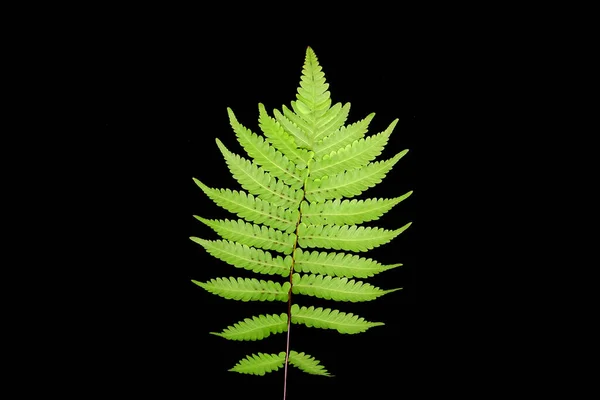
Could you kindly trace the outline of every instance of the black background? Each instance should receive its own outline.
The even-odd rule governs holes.
[[[210,334],[252,315],[286,312],[286,303],[242,303],[209,294],[191,282],[222,276],[252,276],[211,257],[188,237],[215,239],[217,234],[192,217],[198,215],[207,218],[222,218],[230,216],[206,197],[191,179],[195,177],[211,187],[238,189],[216,145],[217,137],[233,152],[244,155],[229,125],[226,108],[231,107],[242,124],[258,133],[258,102],[263,103],[269,112],[295,99],[307,45],[313,48],[324,70],[333,102],[351,102],[349,124],[376,112],[368,134],[382,131],[397,117],[398,123],[380,159],[387,159],[404,149],[410,149],[382,182],[359,197],[397,197],[411,190],[416,191],[373,225],[393,229],[412,221],[414,225],[390,243],[365,254],[383,263],[404,263],[402,267],[375,276],[367,281],[382,288],[404,288],[368,303],[336,303],[297,295],[298,304],[336,308],[387,324],[356,336],[292,325],[291,348],[315,356],[336,378],[311,376],[291,367],[288,380],[288,399],[311,398],[355,398],[368,390],[375,399],[395,391],[415,388],[418,369],[424,359],[417,309],[419,303],[417,253],[418,230],[416,168],[419,152],[417,138],[420,133],[423,73],[418,46],[410,36],[388,33],[356,40],[339,35],[334,40],[298,35],[271,40],[265,35],[239,33],[230,39],[206,30],[184,29],[170,23],[168,30],[134,31],[104,44],[105,75],[102,81],[107,113],[101,120],[101,133],[95,140],[102,166],[93,172],[99,188],[94,193],[101,225],[109,231],[89,261],[100,263],[95,275],[103,285],[94,285],[95,299],[88,328],[103,337],[94,345],[97,360],[109,360],[110,366],[99,378],[103,389],[118,385],[131,390],[165,391],[169,398],[182,398],[173,392],[197,393],[200,398],[255,398],[282,398],[284,369],[257,378],[226,371],[247,354],[259,352],[276,353],[285,350],[285,334],[277,334],[257,342],[234,342]],[[215,395],[200,396],[205,390]]]

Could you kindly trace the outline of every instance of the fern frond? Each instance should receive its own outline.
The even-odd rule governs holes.
[[[320,362],[313,357],[303,352],[299,353],[291,349],[289,356],[289,363],[294,366],[298,368],[304,372],[315,375],[319,375],[329,377],[333,377],[320,363]]]
[[[354,302],[371,301],[381,296],[401,289],[402,288],[384,290],[364,282],[335,277],[309,274],[310,275],[302,275],[295,273],[293,274],[292,291],[293,294],[302,294],[335,301],[347,301]]]
[[[206,282],[200,282],[193,280],[191,281],[211,293],[227,299],[246,301],[287,301],[289,290],[291,286],[289,280],[283,284],[271,281],[259,280],[252,278],[230,277],[228,278],[214,278]]]
[[[215,231],[221,237],[218,241],[190,237],[212,256],[236,268],[241,268],[259,274],[286,277],[285,282],[237,277],[221,277],[202,282],[191,280],[194,284],[222,298],[241,301],[275,301],[287,303],[287,313],[255,315],[238,321],[219,332],[210,333],[228,340],[254,341],[287,331],[286,352],[251,354],[240,360],[229,370],[245,374],[264,375],[285,365],[287,382],[287,363],[309,374],[332,376],[313,356],[290,349],[288,328],[293,324],[336,331],[343,334],[358,334],[385,323],[368,321],[357,315],[330,308],[297,305],[292,294],[311,296],[327,300],[350,302],[370,301],[403,288],[383,289],[359,280],[402,265],[398,264],[383,265],[375,260],[350,253],[365,252],[390,242],[409,227],[411,222],[397,229],[361,226],[364,222],[375,221],[411,195],[412,191],[395,198],[351,199],[381,182],[408,150],[403,151],[388,159],[375,161],[382,153],[397,123],[397,118],[384,130],[374,135],[365,136],[375,113],[346,126],[351,103],[333,103],[325,75],[313,50],[308,47],[295,100],[270,114],[259,102],[259,132],[255,132],[240,123],[232,109],[227,107],[230,125],[248,158],[229,151],[220,140],[216,141],[230,172],[244,190],[237,190],[212,188],[194,179],[205,195],[222,208],[236,215],[238,219],[209,219],[193,216]]]
[[[290,208],[296,208],[302,198],[302,191],[294,189],[278,180],[262,168],[251,162],[231,152],[217,139],[215,140],[225,158],[228,166],[235,179],[239,182],[242,187],[252,194],[257,196],[264,200],[283,207]]]
[[[245,192],[226,189],[218,189],[210,188],[194,177],[194,181],[210,199],[223,208],[251,222],[260,223],[287,232],[292,232],[295,228],[299,214],[299,210],[292,210],[272,204],[259,198]]]
[[[325,76],[319,63],[316,55],[312,49],[308,48],[306,54],[305,60],[302,71],[300,86],[297,90],[297,100],[296,105],[299,111],[306,119],[315,123],[330,107],[331,103],[330,94],[328,90],[329,86],[326,82]]]
[[[278,255],[274,257],[268,252],[235,242],[223,240],[210,241],[194,237],[189,238],[204,247],[207,252],[213,256],[235,267],[242,268],[258,273],[272,275],[289,276],[292,260],[291,256],[282,257]]]
[[[309,248],[320,247],[328,249],[345,250],[358,252],[370,250],[374,248],[389,242],[409,227],[412,223],[408,223],[402,227],[395,230],[390,230],[374,227],[368,227],[353,225],[308,225],[302,222],[298,228],[298,243],[303,248]]]
[[[298,147],[307,149],[308,150],[312,150],[313,144],[313,139],[308,137],[307,133],[298,127],[295,123],[290,120],[280,112],[278,110],[274,110],[274,115],[276,119],[286,131],[293,136]]]
[[[367,278],[379,273],[403,265],[399,264],[383,265],[369,258],[365,258],[351,254],[330,252],[330,253],[315,251],[304,251],[298,248],[295,253],[295,261],[294,270],[300,272],[343,277],[348,277]]]
[[[331,134],[331,135],[314,145],[315,158],[318,159],[334,151],[338,150],[355,141],[363,137],[368,130],[369,125],[376,113],[371,113],[365,118],[350,125],[341,127]]]
[[[345,197],[353,197],[374,186],[380,182],[397,162],[406,154],[408,150],[404,150],[392,158],[387,160],[371,163],[364,167],[340,173],[328,178],[318,179],[309,179],[306,186],[307,190],[306,197],[310,202],[320,202],[334,198]]]
[[[350,169],[363,167],[380,155],[384,147],[387,143],[390,135],[398,120],[396,118],[385,131],[378,134],[357,140],[338,150],[325,155],[313,163],[310,170],[311,178],[321,178],[327,175],[333,175]]]
[[[287,133],[281,125],[273,118],[268,115],[263,104],[259,104],[259,127],[272,145],[285,155],[296,165],[296,168],[301,169],[306,168],[308,162],[312,156],[310,151],[297,147],[295,141],[291,135]]]
[[[321,307],[315,308],[314,306],[306,307],[305,306],[299,307],[296,303],[291,307],[292,315],[292,323],[299,324],[303,324],[309,327],[313,327],[325,329],[334,329],[341,333],[348,334],[355,334],[364,332],[370,328],[385,325],[381,322],[373,322],[365,321],[364,318],[358,316],[351,313],[345,313],[338,310],[333,310],[328,308],[324,309]]]
[[[297,169],[294,163],[289,160],[286,156],[267,143],[263,138],[257,135],[239,123],[236,118],[232,110],[228,108],[230,123],[237,137],[239,142],[256,164],[262,167],[273,176],[281,180],[292,188],[297,189],[302,187],[306,174],[307,170],[302,171]]]
[[[258,247],[267,250],[273,250],[287,254],[291,254],[295,240],[295,235],[286,233],[269,227],[248,223],[242,219],[234,220],[210,220],[197,216],[193,216],[208,226],[225,239],[238,242],[249,246]]]
[[[278,354],[273,354],[259,353],[246,356],[246,357],[238,362],[233,368],[228,370],[231,371],[246,374],[258,375],[262,376],[266,373],[278,370],[285,364],[285,352],[281,352]]]
[[[261,340],[271,335],[287,331],[287,325],[288,317],[286,313],[280,313],[282,314],[263,315],[255,316],[251,318],[246,318],[242,321],[238,322],[219,333],[212,332],[210,333],[229,340],[250,341]]]
[[[384,214],[397,204],[409,197],[413,193],[411,191],[399,197],[388,199],[380,199],[374,198],[362,200],[341,200],[339,199],[331,200],[321,203],[310,203],[303,201],[301,205],[302,215],[302,220],[308,224],[319,225],[326,225],[330,224],[343,225],[351,225],[379,219]]]

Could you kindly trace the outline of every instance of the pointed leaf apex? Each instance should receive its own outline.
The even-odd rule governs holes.
[[[193,180],[197,186],[199,186],[203,191],[209,188],[199,180],[195,178],[193,178]]]
[[[202,282],[200,282],[195,280],[191,280],[191,282],[203,288],[204,288],[205,284]]]
[[[217,145],[224,156],[225,156],[227,152],[228,154],[228,150],[227,149],[221,141],[217,138],[215,138]]]
[[[228,116],[230,119],[230,121],[237,121],[237,120],[233,111],[231,108],[227,107],[227,110]]]

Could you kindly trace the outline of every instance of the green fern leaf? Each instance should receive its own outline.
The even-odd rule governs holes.
[[[331,177],[320,179],[309,180],[306,187],[307,188],[306,197],[311,202],[315,201],[319,202],[335,198],[344,197],[353,197],[374,186],[380,182],[397,162],[408,152],[404,150],[391,159],[377,162],[371,163],[363,168],[355,169],[337,174]]]
[[[347,301],[354,302],[371,301],[381,296],[401,289],[402,288],[384,290],[364,282],[335,277],[309,274],[310,275],[301,275],[294,272],[292,284],[292,294],[302,294],[335,301]]]
[[[414,192],[410,191],[403,195],[392,199],[388,199],[342,200],[338,199],[334,200],[330,200],[323,203],[310,203],[303,201],[301,206],[302,214],[302,220],[308,224],[319,225],[335,224],[336,225],[351,225],[379,219],[384,214],[396,205],[410,196]]]
[[[381,228],[352,225],[308,225],[301,223],[298,228],[298,243],[303,248],[320,247],[330,249],[354,251],[367,251],[389,242],[409,227],[412,223],[408,223],[399,229],[393,230],[389,230]]]
[[[351,103],[332,102],[328,83],[314,51],[309,47],[306,51],[300,82],[294,101],[269,115],[263,104],[259,104],[259,127],[263,135],[255,133],[238,121],[232,109],[227,108],[230,125],[249,159],[229,151],[220,140],[216,141],[230,172],[244,190],[215,189],[193,179],[206,196],[219,206],[236,215],[239,219],[207,219],[195,216],[219,235],[223,240],[208,240],[195,237],[190,238],[212,256],[236,268],[242,268],[258,274],[286,277],[286,282],[237,277],[214,278],[206,282],[191,281],[211,293],[227,299],[242,301],[273,301],[288,302],[287,313],[258,315],[241,320],[219,332],[211,333],[229,340],[246,341],[261,340],[273,334],[287,332],[287,351],[278,354],[256,353],[241,359],[230,371],[247,374],[262,375],[290,364],[309,374],[332,376],[313,356],[289,349],[289,327],[293,324],[332,330],[345,334],[358,334],[384,323],[370,322],[359,316],[330,308],[293,304],[293,295],[311,296],[334,301],[356,302],[371,301],[381,296],[402,289],[383,289],[353,278],[367,278],[403,264],[383,265],[373,259],[346,252],[364,252],[388,243],[409,227],[411,222],[397,229],[359,226],[364,222],[375,221],[411,195],[412,191],[396,198],[349,200],[381,182],[408,150],[404,150],[390,159],[375,161],[382,153],[398,121],[394,120],[385,130],[374,135],[366,136],[374,112],[356,122],[347,124]],[[331,249],[345,252],[321,251],[310,248]]]
[[[299,211],[287,209],[270,203],[252,195],[241,191],[232,191],[228,189],[214,189],[208,187],[198,180],[194,178],[194,182],[199,186],[206,195],[218,205],[231,212],[236,214],[240,217],[252,222],[263,224],[289,233],[295,230],[299,215]]]
[[[222,240],[212,241],[202,239],[195,237],[191,237],[190,239],[204,247],[208,253],[220,259],[233,266],[246,269],[258,273],[273,275],[289,276],[292,260],[290,256],[283,258],[279,256],[274,257],[268,252],[235,242]]]
[[[200,282],[193,280],[191,281],[209,292],[227,299],[246,301],[287,301],[289,290],[291,286],[290,282],[285,282],[283,285],[277,282],[245,278],[240,278],[231,277],[227,278],[214,278],[207,282]]]
[[[325,155],[311,166],[310,174],[312,178],[321,178],[325,176],[329,176],[351,169],[364,167],[366,165],[380,154],[387,143],[391,133],[398,120],[397,118],[384,132],[365,138],[357,140],[338,150]]]
[[[259,353],[250,355],[238,362],[233,368],[228,370],[231,371],[246,374],[258,375],[262,376],[270,372],[280,369],[285,364],[285,352],[281,352],[278,354],[271,354]]]
[[[297,207],[302,198],[302,191],[297,190],[290,187],[277,179],[260,167],[244,158],[232,153],[217,139],[217,144],[225,158],[228,166],[233,175],[243,188],[252,194],[257,196],[264,200],[280,206],[292,209]]]
[[[312,121],[314,126],[330,107],[331,103],[330,94],[328,90],[329,86],[326,82],[325,76],[319,63],[316,55],[312,49],[308,48],[306,54],[304,65],[302,71],[300,86],[297,90],[297,99],[296,106],[305,119]]]
[[[348,334],[355,334],[363,332],[372,327],[385,325],[379,322],[369,322],[354,314],[341,312],[337,310],[333,310],[328,308],[324,309],[321,307],[315,308],[314,306],[306,307],[299,307],[296,303],[292,307],[292,323],[296,324],[300,323],[309,327],[313,327],[325,329],[334,329],[341,333]]]
[[[362,138],[365,134],[371,121],[374,117],[376,113],[371,113],[365,118],[348,126],[344,126],[338,129],[328,137],[314,144],[315,159],[320,159],[325,155],[338,150],[353,142]]]
[[[294,271],[299,272],[353,278],[351,277],[365,278],[370,277],[376,274],[403,265],[399,264],[383,265],[369,258],[364,258],[357,255],[342,253],[330,253],[314,251],[310,252],[297,249],[295,256],[295,262]]]
[[[269,227],[248,223],[242,219],[234,220],[210,220],[202,218],[198,216],[193,216],[197,219],[204,223],[225,239],[235,241],[250,246],[258,247],[267,250],[273,250],[287,254],[291,254],[296,239],[295,235],[289,234],[283,232]]]
[[[295,141],[291,135],[287,133],[281,125],[273,118],[268,115],[263,104],[259,104],[259,127],[267,138],[269,142],[295,164],[297,169],[305,169],[312,156],[313,152],[297,147]]]
[[[246,318],[242,321],[238,322],[219,333],[210,332],[213,334],[229,340],[250,341],[261,340],[273,334],[281,333],[287,331],[287,325],[288,317],[286,313],[280,313],[282,314],[263,315]]]
[[[304,352],[299,353],[293,350],[291,350],[289,354],[289,363],[294,366],[307,373],[315,375],[327,376],[328,377],[333,377],[320,363],[320,362],[313,357],[304,353]]]
[[[252,157],[255,163],[259,165],[275,177],[282,180],[286,184],[295,189],[301,188],[308,171],[304,168],[304,172],[297,170],[296,166],[283,154],[270,145],[261,137],[252,132],[238,122],[232,110],[228,108],[230,123],[237,137],[239,142],[244,148],[250,157]]]

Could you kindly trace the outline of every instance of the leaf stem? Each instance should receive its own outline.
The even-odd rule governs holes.
[[[287,388],[287,379],[289,359],[290,349],[290,340],[291,320],[292,316],[291,312],[292,304],[292,299],[293,277],[295,261],[295,254],[298,243],[298,231],[302,216],[302,212],[301,205],[305,198],[306,190],[306,178],[303,188],[303,196],[298,205],[299,210],[298,219],[296,223],[295,234],[296,237],[294,243],[292,253],[292,259],[289,276],[290,288],[288,294],[288,309],[287,314],[288,318],[287,327],[286,350],[284,368],[284,391],[283,400],[286,400]]]

